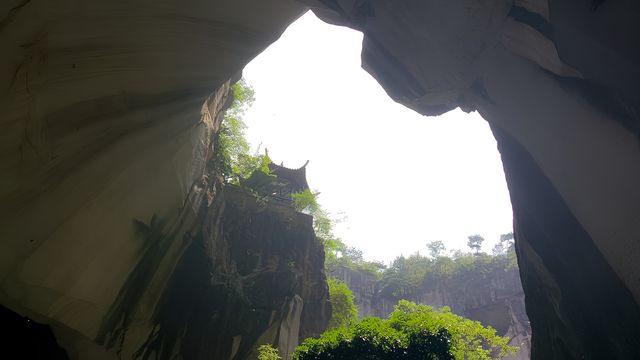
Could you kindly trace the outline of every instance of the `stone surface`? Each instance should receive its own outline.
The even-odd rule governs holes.
[[[620,359],[635,358],[638,350],[638,314],[637,305],[619,279],[611,276],[613,271],[591,242],[589,236],[572,215],[557,193],[530,158],[514,140],[500,130],[494,129],[496,136],[500,141],[505,169],[510,169],[507,181],[514,200],[515,233],[519,240],[517,244],[524,288],[528,290],[526,301],[529,316],[535,319],[545,319],[545,321],[532,321],[534,358],[577,358],[575,351],[580,348],[582,358],[595,359],[605,358]],[[565,337],[548,336],[548,332],[561,332]],[[589,266],[581,267],[579,263],[586,262]],[[574,268],[581,268],[581,273],[574,272]],[[557,226],[561,220],[566,226]],[[596,287],[598,292],[591,292]],[[519,205],[525,203],[526,207]]]
[[[14,311],[51,325],[64,342],[87,350],[93,342],[107,346],[105,330],[123,322],[129,323],[127,351],[138,346],[152,330],[152,322],[167,284],[202,221],[203,210],[215,195],[210,192],[214,179],[206,165],[213,152],[211,140],[219,122],[220,113],[227,101],[228,80],[241,70],[244,64],[278,37],[285,27],[300,14],[302,7],[291,1],[168,1],[133,3],[126,1],[9,1],[0,4],[0,141],[0,302]],[[247,17],[247,7],[256,11]]]
[[[259,345],[270,344],[280,347],[282,356],[287,359],[301,338],[320,335],[330,318],[327,283],[323,272],[324,252],[313,231],[311,218],[307,215],[299,213],[289,206],[259,202],[252,194],[234,187],[226,187],[214,203],[202,224],[201,235],[195,237],[173,273],[155,317],[155,325],[141,346],[126,349],[129,335],[111,331],[106,339],[117,348],[119,342],[126,345],[121,351],[130,353],[129,357],[170,359],[176,356],[187,359],[257,359],[256,349]],[[135,346],[138,342],[134,331],[131,343]],[[112,342],[112,335],[121,337],[116,342]]]

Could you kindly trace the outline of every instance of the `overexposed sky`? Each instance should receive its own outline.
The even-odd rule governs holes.
[[[289,27],[280,39],[252,61],[244,70],[244,78],[255,90],[256,101],[245,117],[248,138],[254,149],[260,144],[268,149],[273,161],[293,168],[301,166],[308,159],[307,176],[311,188],[320,192],[320,203],[337,218],[346,217],[336,228],[336,233],[346,244],[362,249],[366,259],[389,261],[401,254],[408,255],[417,251],[427,254],[426,243],[435,240],[442,240],[449,249],[469,250],[466,245],[467,236],[479,233],[487,239],[484,248],[488,253],[500,234],[512,231],[512,212],[499,153],[488,125],[477,113],[467,114],[458,109],[438,117],[425,117],[391,100],[379,84],[360,67],[361,33],[350,29],[326,24],[309,12]]]

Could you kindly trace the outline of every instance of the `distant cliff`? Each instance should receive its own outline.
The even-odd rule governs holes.
[[[445,275],[434,275],[427,272],[421,280],[412,284],[407,278],[400,275],[380,277],[374,273],[339,264],[330,264],[327,269],[327,275],[345,281],[353,292],[360,317],[371,316],[386,318],[400,299],[404,299],[438,308],[444,306],[450,307],[454,313],[480,322],[495,328],[498,334],[511,338],[510,345],[517,346],[521,349],[517,354],[506,359],[526,360],[530,358],[530,348],[531,330],[525,310],[524,295],[517,267],[509,265],[507,261],[492,261],[492,257],[484,256],[476,261],[471,257],[467,257],[468,263],[460,268]],[[442,258],[449,265],[453,263],[452,259]],[[386,273],[394,273],[388,269]]]

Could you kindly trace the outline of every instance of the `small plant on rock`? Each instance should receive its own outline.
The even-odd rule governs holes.
[[[260,345],[258,348],[258,359],[261,360],[280,360],[282,359],[279,354],[278,350],[271,345]]]

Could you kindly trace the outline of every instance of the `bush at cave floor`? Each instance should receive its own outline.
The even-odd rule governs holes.
[[[366,318],[353,326],[327,331],[319,338],[306,339],[296,350],[293,356],[293,360],[345,360],[350,359],[377,360],[414,359],[437,360],[469,360],[502,359],[506,354],[514,353],[516,349],[507,345],[508,339],[496,335],[495,330],[454,314],[446,307],[439,311],[425,305],[418,305],[402,299],[388,319]]]

